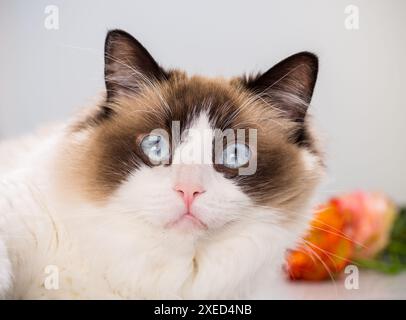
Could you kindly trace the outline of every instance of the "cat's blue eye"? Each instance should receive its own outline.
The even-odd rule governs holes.
[[[249,162],[251,156],[251,152],[247,145],[243,143],[233,143],[235,144],[230,144],[224,149],[223,154],[223,165],[229,168],[235,169],[241,167],[245,165]]]
[[[144,137],[141,143],[141,148],[146,156],[150,159],[152,163],[157,164],[161,163],[168,160],[170,155],[170,151],[169,144],[165,138],[160,135],[151,134]]]

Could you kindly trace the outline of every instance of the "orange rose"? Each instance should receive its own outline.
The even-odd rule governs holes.
[[[351,239],[352,231],[349,218],[346,214],[342,214],[333,203],[320,208],[312,221],[310,231],[296,250],[291,251],[287,258],[287,270],[291,279],[318,280],[326,279],[334,276],[342,270],[347,264],[354,250],[354,246]]]

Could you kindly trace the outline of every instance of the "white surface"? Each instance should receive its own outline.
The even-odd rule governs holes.
[[[293,281],[286,281],[281,285],[277,287],[281,287],[276,297],[278,299],[364,299],[406,299],[406,272],[396,275],[386,275],[372,271],[361,271],[359,279],[359,289],[354,289],[350,290],[345,288],[345,278],[336,279],[334,282],[330,280],[319,282]],[[275,298],[268,295],[265,290],[259,293],[258,298],[264,299]]]

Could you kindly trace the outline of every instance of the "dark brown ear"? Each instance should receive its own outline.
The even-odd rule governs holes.
[[[122,93],[131,94],[137,92],[141,84],[147,84],[151,82],[164,79],[166,75],[146,49],[134,38],[129,34],[121,30],[113,30],[108,32],[105,42],[105,81],[108,100]]]
[[[265,99],[273,106],[281,110],[282,114],[286,116],[293,121],[298,122],[303,122],[307,111],[308,106],[311,100],[318,73],[318,59],[314,54],[307,52],[302,52],[291,56],[280,62],[263,74],[256,77],[257,78],[247,80],[246,84],[249,89],[260,95]]]

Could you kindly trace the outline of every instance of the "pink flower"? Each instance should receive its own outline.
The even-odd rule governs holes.
[[[333,199],[340,211],[349,213],[350,218],[353,231],[352,238],[356,246],[353,259],[361,259],[372,258],[383,249],[385,248],[389,241],[391,229],[397,213],[395,206],[387,197],[380,193],[368,193],[359,191]]]

